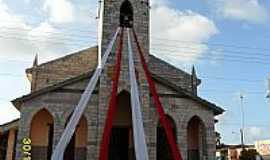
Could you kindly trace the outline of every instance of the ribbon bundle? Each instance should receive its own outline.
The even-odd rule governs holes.
[[[117,92],[119,79],[121,66],[122,53],[123,43],[123,30],[122,28],[119,44],[117,50],[117,54],[116,61],[114,69],[114,73],[113,80],[111,97],[110,99],[109,106],[106,119],[103,135],[103,136],[100,148],[99,157],[100,160],[108,160],[108,156],[109,150],[108,151],[109,146],[111,130],[112,130],[113,119],[115,114],[117,102]]]
[[[110,54],[114,44],[120,31],[120,28],[118,28],[107,48],[102,59],[101,64],[97,68],[94,73],[85,90],[81,97],[79,102],[74,111],[60,139],[52,156],[52,160],[62,160],[64,151],[75,131],[77,125],[92,95],[92,93],[96,86],[98,80]],[[140,101],[140,97],[138,87],[135,70],[134,60],[130,33],[130,29],[127,29],[128,35],[128,50],[129,60],[128,58],[131,93],[132,124],[134,137],[136,160],[147,160],[149,159],[148,155],[143,123]],[[110,100],[102,138],[100,146],[99,160],[108,160],[109,146],[114,116],[117,108],[117,93],[121,67],[123,45],[124,29],[121,29],[121,32],[119,42],[117,48],[116,62],[114,68],[114,72],[112,82],[112,88]],[[155,85],[147,66],[145,59],[136,34],[133,28],[133,35],[137,47],[139,52],[138,54],[144,70],[147,81],[149,85],[149,89],[154,101],[159,117],[161,124],[165,131],[167,139],[169,143],[171,151],[171,154],[174,160],[182,160],[182,158],[175,139],[173,135],[172,127],[167,119],[155,87]]]
[[[132,50],[131,41],[129,32],[129,28],[128,30],[128,41],[129,61],[129,72],[130,76],[131,94],[131,101],[132,105],[131,106],[132,110],[132,114],[133,130],[134,135],[135,151],[136,159],[141,160],[148,160],[148,156],[146,143],[145,138],[143,123],[141,108],[140,102],[139,95],[138,87],[136,77],[134,63],[133,51]]]
[[[169,143],[172,155],[174,159],[175,160],[182,160],[182,158],[176,142],[175,137],[174,139],[172,128],[166,116],[161,103],[159,97],[157,93],[153,79],[152,79],[150,71],[149,71],[145,60],[143,54],[142,50],[139,44],[138,38],[136,34],[134,29],[133,28],[133,33],[135,40],[139,53],[140,60],[143,66],[144,71],[149,85],[149,89],[151,94],[152,94],[155,106],[159,115],[160,121],[162,126],[165,130],[166,135]]]
[[[103,57],[102,58],[101,66],[98,66],[95,71],[85,90],[82,95],[77,106],[76,106],[70,119],[58,143],[56,146],[55,150],[52,155],[52,160],[62,160],[64,152],[74,133],[77,125],[90,99],[95,88],[102,71],[104,66],[106,63],[109,55],[112,49],[114,43],[119,32],[120,28],[118,28],[114,35],[105,52]]]

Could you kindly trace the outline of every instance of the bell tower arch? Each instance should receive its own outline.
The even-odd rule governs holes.
[[[127,0],[125,0],[122,4],[120,10],[120,25],[121,27],[132,28],[133,26],[133,9],[131,3]]]
[[[102,55],[103,55],[111,39],[117,28],[118,27],[120,26],[128,28],[134,28],[140,41],[141,46],[143,49],[145,53],[145,58],[148,59],[149,47],[149,5],[148,0],[104,0],[103,8],[102,27],[101,25],[102,31],[102,41],[101,50]],[[144,2],[147,1],[147,3]]]

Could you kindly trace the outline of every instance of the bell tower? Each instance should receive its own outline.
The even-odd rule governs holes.
[[[116,30],[119,26],[127,28],[134,28],[136,32],[141,45],[145,53],[146,59],[148,59],[147,57],[149,50],[149,5],[148,0],[103,0],[103,13],[103,17],[101,18],[102,22],[101,30],[102,32],[101,46],[102,51],[101,52],[103,56],[107,46]]]
[[[128,59],[128,39],[127,28],[129,28],[132,41],[132,49],[134,53],[134,59],[136,67],[135,69],[141,100],[142,116],[145,128],[151,128],[151,132],[147,130],[145,132],[147,144],[151,144],[155,143],[154,140],[149,138],[150,133],[154,132],[156,129],[152,127],[152,121],[149,120],[151,116],[150,100],[150,96],[143,70],[138,58],[137,49],[132,32],[132,29],[134,29],[138,38],[141,47],[143,51],[146,61],[148,60],[149,48],[149,9],[148,0],[102,0],[100,9],[104,12],[101,12],[99,34],[102,35],[99,40],[99,46],[101,46],[101,55],[103,55],[107,48],[118,27],[124,28],[121,67],[118,89],[118,96],[122,93],[128,93],[128,97],[130,97],[130,81]],[[99,82],[98,95],[98,105],[96,115],[93,116],[97,118],[97,128],[98,128],[96,152],[97,153],[92,155],[97,159],[96,155],[99,155],[99,149],[104,131],[104,127],[108,111],[108,106],[111,94],[112,86],[112,81],[116,59],[115,57],[117,48],[119,45],[120,36],[118,36],[113,49],[104,67]],[[115,121],[113,121],[113,130],[122,135],[111,135],[115,138],[111,139],[126,139],[122,137],[128,137],[127,143],[120,143],[125,146],[120,156],[129,156],[122,159],[131,160],[134,155],[134,150],[132,128],[131,121],[124,120],[123,117],[129,117],[131,120],[131,111],[125,112],[124,111],[132,106],[128,102],[121,110],[121,103],[125,102],[127,98],[122,99],[124,100],[119,100],[118,107],[118,114],[115,115]],[[150,146],[149,149],[154,150],[154,146]],[[114,150],[109,149],[113,154]],[[110,148],[118,148],[113,146]],[[121,130],[118,129],[120,125]]]

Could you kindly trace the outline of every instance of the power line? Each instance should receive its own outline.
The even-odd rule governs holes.
[[[7,59],[4,57],[0,57],[1,60],[0,61],[6,62],[10,62],[23,63],[31,63],[34,61],[29,61],[14,59]]]
[[[216,43],[202,42],[198,42],[203,45],[214,46],[219,46],[230,48],[247,49],[265,50],[270,51],[270,48],[253,47],[245,45],[228,44],[222,43]],[[161,38],[156,36],[149,36],[153,38],[153,40],[161,40],[167,43],[169,41],[173,42],[177,42],[187,44],[194,44],[198,45],[199,44],[191,41],[188,41],[172,39]],[[96,30],[84,30],[77,28],[70,28],[61,26],[61,28],[56,26],[52,26],[60,30],[72,31],[77,32],[84,33],[88,33],[89,31],[93,33],[97,33]],[[12,23],[12,21],[4,21],[6,22],[10,22],[10,24],[17,24],[16,22]],[[33,23],[32,24],[33,25],[37,25]],[[31,23],[27,23],[30,24],[31,24]]]
[[[66,44],[73,45],[83,45],[82,43],[78,43],[77,44],[78,40],[76,42],[72,42],[66,41],[68,42],[58,41],[60,40],[56,41],[56,40],[51,38],[47,38],[47,40],[36,39],[32,38],[28,39],[20,37],[14,37],[0,36],[0,38],[10,39],[23,40],[30,40],[42,42],[47,43],[49,43],[53,45],[57,45],[61,44],[68,45]],[[235,62],[250,63],[263,64],[268,65],[269,63],[262,59],[254,59],[256,58],[251,59],[240,57],[231,57],[227,56],[226,59],[228,59],[230,60],[226,62]],[[195,58],[201,60],[208,59],[206,60],[213,59],[219,61],[225,61],[225,58],[226,57],[209,57],[209,55],[200,55]],[[167,56],[171,56],[185,58],[190,58],[190,55],[197,55],[197,53],[193,52],[191,52],[187,51],[186,54],[177,55],[170,53],[166,53]],[[51,39],[54,41],[46,41],[49,40]],[[169,51],[167,50],[161,50],[164,51]],[[170,51],[168,52],[172,52],[174,51]],[[64,40],[66,39],[61,39]],[[88,41],[87,43],[89,43]],[[258,61],[255,61],[256,60]]]
[[[38,33],[50,34],[56,37],[58,37],[58,36],[55,35],[59,35],[59,37],[67,37],[71,37],[72,39],[75,38],[81,38],[85,39],[90,37],[94,38],[98,38],[95,36],[90,35],[91,31],[88,33],[83,35],[79,35],[72,32],[64,33],[59,31],[55,32],[47,31],[38,31]],[[5,34],[16,34],[17,36],[18,32],[16,31],[33,31],[33,29],[23,28],[19,28],[13,27],[15,28],[9,27],[2,27],[0,30],[2,32]],[[95,34],[97,33],[95,32],[91,32]],[[8,30],[8,32],[4,31],[7,30]],[[12,32],[13,31],[15,32]]]
[[[89,35],[77,35],[69,33],[69,34],[58,32],[52,32],[44,31],[40,31],[41,33],[56,34],[61,35],[61,39],[66,40],[73,40],[79,38],[84,38],[79,40],[81,41],[87,41],[84,39],[89,38],[96,38]],[[169,46],[170,48],[174,48],[179,49],[179,48],[192,49],[187,51],[198,51],[198,48],[194,47],[187,46],[183,47],[185,46],[178,47],[180,46],[171,45],[163,43],[153,43],[154,46]],[[248,52],[227,50],[224,50],[221,52],[232,53],[249,54],[253,54],[257,56],[257,55],[270,56],[269,54],[264,54],[260,52]],[[17,30],[15,29],[22,30],[26,30],[30,31],[32,29],[25,29],[13,28],[7,27],[3,29],[13,30]],[[179,52],[184,52],[186,51],[174,50],[170,50],[168,51]],[[250,57],[250,56],[246,58],[262,58],[260,57]],[[53,36],[55,37],[59,39],[59,37],[57,36]],[[67,38],[62,38],[65,37],[70,37],[69,39]],[[193,43],[193,44],[200,45],[200,44]],[[246,57],[244,56],[240,57],[242,58]],[[182,44],[180,45],[183,45],[183,42],[181,42]],[[167,48],[169,48],[168,47],[164,47]],[[212,53],[207,53],[210,54]],[[215,53],[214,55],[216,56]],[[233,56],[235,55],[230,55]],[[94,33],[96,33],[95,31]],[[191,41],[190,43],[192,43]]]
[[[237,81],[244,82],[253,82],[257,84],[257,83],[262,81],[253,79],[235,78],[232,78],[222,77],[208,76],[210,77],[206,76],[203,76],[202,78],[211,80],[215,80],[230,81],[235,81],[239,82]],[[171,74],[165,73],[164,72],[163,77],[171,78],[180,79],[181,74]],[[0,76],[14,76],[19,77],[17,76],[22,76],[24,77],[25,75],[16,74],[4,73],[0,73]],[[198,78],[200,78],[199,76]]]
[[[29,41],[36,41],[50,44],[51,45],[57,45],[55,46],[62,45],[68,45],[66,44],[73,46],[77,46],[86,45],[86,42],[85,44],[81,43],[76,42],[78,41],[74,42],[66,41],[67,42],[59,41],[55,41],[56,40],[51,39],[52,40],[54,41],[47,41],[48,40],[50,40],[50,37],[49,39],[48,37],[47,40],[45,40],[30,38],[30,39],[19,37],[9,37],[0,35],[0,38],[5,39],[13,39],[23,41],[27,40],[27,41],[31,40]]]
[[[195,57],[196,60],[208,60],[210,59],[216,61],[233,62],[239,62],[249,64],[253,64],[268,65],[270,64],[269,61],[255,61],[251,59],[250,60],[248,59],[241,59],[237,58],[239,59],[232,57],[226,57],[227,58],[223,57],[210,57],[206,55],[200,55]],[[189,59],[191,58],[190,55],[191,54],[195,55],[194,52],[185,52],[188,54],[177,55],[169,53],[166,53],[166,56],[169,57],[170,57],[175,59],[176,57],[180,58],[184,58]],[[229,60],[225,60],[227,59]]]
[[[216,96],[218,94],[221,95],[227,94],[225,95],[230,94],[235,94],[236,90],[235,91],[231,90],[233,91],[230,91],[226,90],[228,91],[224,90],[213,90],[209,89],[211,90],[205,89],[204,90],[200,90],[197,92],[202,93],[215,93]],[[264,95],[265,93],[266,92],[258,91],[254,91],[250,92],[247,92],[247,94],[254,95]]]
[[[217,43],[201,42],[199,43],[210,46],[221,46],[231,48],[246,49],[250,49],[263,50],[270,51],[270,48],[269,48],[253,47],[245,45],[237,45],[233,44]],[[171,39],[161,38],[154,37],[156,39],[158,39],[166,41],[178,42],[182,43],[191,44],[199,44],[191,41],[175,40]],[[154,36],[150,36],[152,37]]]
[[[247,60],[255,60],[262,61],[267,60],[266,57],[267,56],[261,56],[257,57],[251,56],[246,57],[248,56],[232,55],[218,55],[211,53],[201,53],[201,54],[197,51],[192,50],[188,49],[185,49],[183,46],[184,50],[172,50],[171,48],[167,48],[163,49],[161,48],[157,50],[152,48],[151,49],[159,54],[161,50],[162,51],[167,54],[169,55],[180,56],[188,56],[192,58],[193,55],[195,58],[199,58],[203,56],[211,56],[213,58],[224,58],[222,59],[233,58]],[[245,54],[245,52],[242,52],[242,54]],[[256,54],[255,52],[254,54]],[[270,60],[269,58],[268,60]]]
[[[200,76],[200,77],[213,80],[218,79],[223,80],[236,81],[234,80],[238,81],[242,81],[255,82],[262,82],[262,80],[258,79],[253,79],[239,78],[231,78],[230,76],[230,78],[218,76],[210,76],[212,77],[204,76]]]
[[[270,122],[266,122],[264,123],[253,123],[255,124],[251,123],[248,123],[244,124],[248,127],[251,127],[256,126],[270,128]],[[241,124],[240,123],[228,122],[219,122],[221,123],[217,123],[216,125],[223,126],[241,126]]]
[[[219,76],[209,76],[203,75],[205,76],[198,76],[196,77],[202,80],[202,81],[209,80],[219,80],[226,81],[230,81],[234,82],[232,81],[242,82],[255,83],[257,84],[263,82],[263,80],[259,79],[255,79],[243,78],[229,77],[231,78]],[[162,76],[165,77],[175,79],[183,79],[181,74],[179,73],[180,74],[167,73],[163,73]]]
[[[5,76],[18,77],[25,77],[25,75],[14,74],[6,73],[0,73],[0,76]]]
[[[253,58],[257,56],[259,56],[270,57],[270,55],[269,54],[265,54],[265,52],[251,51],[253,52],[241,50],[226,50],[226,48],[215,48],[211,49],[212,47],[207,46],[206,51],[207,49],[207,54],[210,54],[216,56],[219,54],[213,54],[213,52],[221,52],[225,54],[226,55],[234,56],[236,55],[240,55],[244,57],[248,57]],[[162,43],[152,43],[153,46],[157,46],[159,49],[162,46],[164,46],[165,49],[170,48],[168,49],[173,49],[173,51],[183,52],[183,51],[179,49],[187,49],[191,51],[197,52],[201,52],[200,51],[201,48],[189,46],[186,46],[182,44],[177,45],[173,45]],[[233,54],[228,54],[228,53],[232,53]],[[197,45],[196,43],[195,45]],[[270,52],[269,50],[268,52]]]
[[[60,42],[70,41],[83,42],[89,42],[89,40],[96,40],[96,37],[92,37],[90,36],[86,39],[87,38],[83,39],[77,39],[75,38],[77,37],[73,36],[69,38],[64,36],[64,35],[62,36],[48,35],[48,37],[47,37],[43,35],[39,35],[37,36],[33,35],[29,35],[25,36],[26,35],[20,35],[16,33],[3,33],[5,34],[1,34],[1,35],[3,38],[8,37],[22,38],[23,39],[30,40],[34,38],[36,38],[44,40],[44,39],[49,40]]]
[[[192,53],[194,53],[193,55],[197,55],[197,52],[191,52],[192,51],[199,51],[197,50],[189,50],[193,48],[189,47],[181,47],[181,49],[190,49],[188,50],[166,50],[162,49],[162,51],[175,52],[186,52],[190,54],[188,55],[192,55]],[[228,57],[233,58],[241,58],[241,60],[243,59],[247,60],[245,59],[251,60],[249,59],[256,60],[266,60],[261,58],[263,58],[262,56],[258,57],[251,57],[243,56],[231,55]],[[56,38],[57,38],[57,42],[53,37],[47,37],[47,39],[53,39],[54,41],[55,42],[59,44],[60,43],[64,43],[63,41],[59,42],[59,40],[64,40],[62,41],[69,40],[75,40],[73,39],[77,36],[71,35],[72,37],[73,38],[54,37]],[[260,53],[253,52],[255,53],[249,52],[249,53],[241,51],[226,51],[226,53],[234,53],[251,54],[257,55]],[[226,57],[209,53],[206,55],[211,55],[215,56],[216,60],[217,58],[221,58],[225,59]],[[82,40],[77,40],[75,41],[85,42],[89,42],[89,40],[81,39]],[[19,39],[23,39],[25,38],[17,37],[6,37],[9,38]],[[91,38],[95,38],[97,37],[85,36],[86,39],[86,37]],[[54,33],[52,32],[43,32],[46,33]],[[32,38],[35,36],[28,36]],[[270,56],[265,54],[264,54],[264,56]],[[2,38],[5,38],[3,35]],[[180,48],[178,47],[177,47],[178,49]],[[182,53],[181,57],[183,55]],[[66,34],[65,36],[67,36]],[[80,44],[81,46],[81,43]]]
[[[66,25],[64,26],[59,26],[53,25],[53,28],[55,28],[59,30],[70,31],[85,33],[89,31],[93,31],[94,30],[89,30],[89,26],[87,26],[87,30],[84,30],[79,28],[71,27],[67,27]],[[12,24],[16,25],[19,23],[16,21],[10,20],[6,20],[4,21],[6,26],[6,24],[8,24],[12,25]],[[39,20],[41,20],[35,16],[27,15],[27,18]],[[35,23],[27,21],[25,24],[27,25],[36,26],[37,23]],[[88,17],[90,18],[94,18],[92,19],[97,20],[95,15],[94,17],[93,15],[95,14],[90,12],[88,13],[93,16]],[[38,20],[37,22],[40,24],[41,24]],[[96,32],[95,30],[94,32]]]

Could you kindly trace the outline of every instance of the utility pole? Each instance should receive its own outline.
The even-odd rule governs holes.
[[[245,147],[244,146],[244,126],[245,128],[244,123],[244,107],[243,103],[244,99],[243,101],[244,97],[242,93],[240,94],[241,106],[241,112],[242,122],[242,126],[240,130],[241,138],[241,144],[243,151]]]
[[[270,99],[270,78],[267,78],[267,89],[266,98]]]

